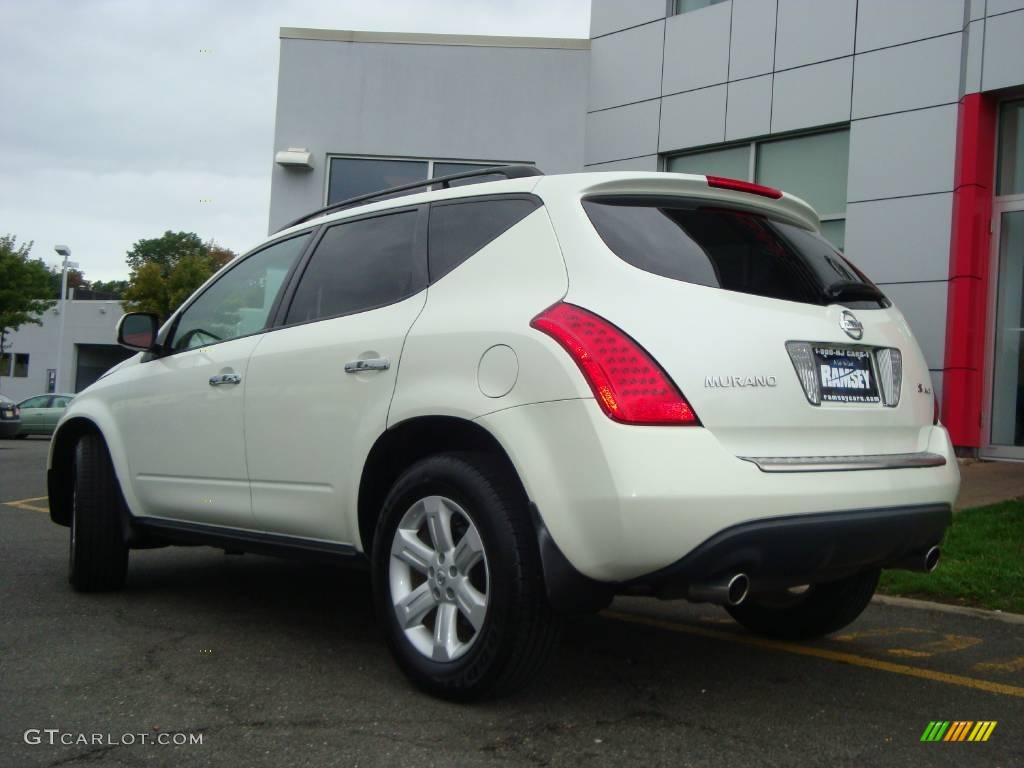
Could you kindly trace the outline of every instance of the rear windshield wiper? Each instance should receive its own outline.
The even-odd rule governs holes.
[[[825,297],[830,301],[839,301],[844,300],[855,301],[860,300],[875,301],[884,304],[887,298],[874,284],[852,281],[840,281],[827,286],[824,290]]]

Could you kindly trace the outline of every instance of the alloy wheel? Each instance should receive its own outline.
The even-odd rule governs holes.
[[[465,510],[449,498],[434,495],[419,499],[405,512],[394,534],[388,569],[391,599],[398,623],[408,640],[419,653],[435,662],[452,662],[467,653],[481,633],[488,609],[490,580],[487,558],[479,531]]]

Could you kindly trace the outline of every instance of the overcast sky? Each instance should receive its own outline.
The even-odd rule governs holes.
[[[247,249],[267,234],[280,26],[367,30],[567,37],[587,37],[590,0],[93,0],[0,0],[0,28],[4,31],[0,57],[0,232],[36,242],[31,255],[55,263],[54,244],[67,244],[88,279],[127,278],[124,254],[139,238],[158,236],[168,229],[191,231],[240,252]]]

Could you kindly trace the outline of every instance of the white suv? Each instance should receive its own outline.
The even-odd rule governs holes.
[[[868,279],[818,234],[819,218],[805,202],[776,190],[727,179],[669,173],[587,173],[544,177],[531,167],[513,166],[434,180],[330,206],[301,219],[216,274],[159,329],[152,315],[127,314],[119,327],[119,343],[141,350],[74,399],[52,440],[48,478],[52,519],[71,528],[70,581],[81,591],[121,587],[130,548],[196,543],[246,551],[369,562],[380,616],[397,662],[416,683],[439,696],[468,698],[515,687],[533,675],[557,636],[559,614],[603,608],[616,593],[719,602],[749,631],[792,638],[816,637],[851,623],[869,603],[881,568],[934,569],[960,481],[954,451],[938,420],[927,365],[902,315]]]

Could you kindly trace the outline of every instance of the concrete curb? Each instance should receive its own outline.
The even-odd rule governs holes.
[[[960,615],[1018,625],[1024,625],[1024,615],[1020,614],[989,610],[893,596],[876,594],[873,598],[873,602],[893,607],[908,608]]]

